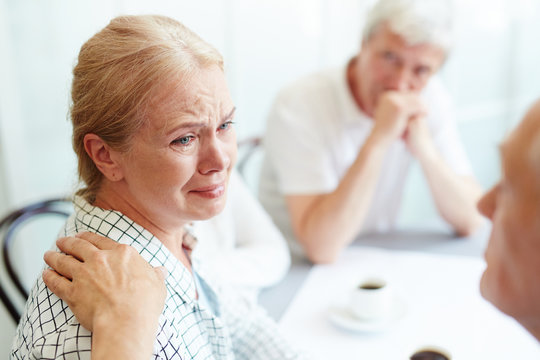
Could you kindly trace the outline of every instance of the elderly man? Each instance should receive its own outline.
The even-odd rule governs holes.
[[[314,74],[296,82],[279,93],[269,116],[265,139],[266,155],[261,173],[260,200],[288,239],[292,241],[293,251],[300,252],[316,263],[331,262],[359,233],[387,231],[395,226],[406,175],[413,159],[419,161],[439,213],[460,235],[468,235],[482,223],[475,205],[481,193],[459,139],[446,92],[433,76],[445,61],[450,45],[450,25],[449,10],[444,1],[420,0],[380,0],[368,14],[360,52],[344,67]]]
[[[540,341],[540,202],[540,101],[537,101],[527,114],[523,121],[501,146],[502,170],[502,180],[481,199],[478,206],[481,212],[493,222],[492,232],[485,255],[487,266],[481,281],[481,291],[484,297],[505,313],[513,317]]]

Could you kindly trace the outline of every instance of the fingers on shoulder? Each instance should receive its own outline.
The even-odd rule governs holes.
[[[72,283],[66,278],[55,271],[50,269],[45,269],[42,274],[42,278],[46,286],[55,294],[62,299],[69,303],[69,296],[71,289]]]
[[[137,251],[136,249],[129,245],[125,244],[117,244],[117,246],[114,250],[117,254],[117,256],[119,256],[125,259],[132,259],[141,260],[145,262],[147,261],[143,259],[143,258]]]
[[[108,238],[94,233],[88,232],[84,232],[76,235],[76,238],[84,240],[99,249],[106,250],[111,250],[117,247],[118,243]]]
[[[70,255],[69,255],[54,251],[47,251],[43,257],[47,265],[49,265],[54,271],[68,279],[72,279],[73,276],[80,266],[81,262],[77,259]]]

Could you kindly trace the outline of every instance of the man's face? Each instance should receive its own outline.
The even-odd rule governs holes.
[[[500,182],[481,199],[478,206],[480,211],[492,221],[493,225],[491,236],[485,254],[487,266],[481,281],[481,291],[484,297],[490,301],[502,311],[514,317],[530,330],[533,319],[540,319],[540,163],[534,164],[533,159],[540,159],[539,154],[533,154],[540,149],[538,144],[540,133],[540,101],[526,116],[524,120],[501,147],[502,167],[503,176]]]
[[[367,40],[363,44],[357,59],[358,64],[355,69],[356,86],[360,99],[360,106],[368,115],[372,116],[378,99],[383,92],[391,90],[420,92],[425,86],[430,78],[441,66],[445,58],[445,53],[441,48],[430,44],[409,45],[403,38],[396,34],[386,25],[381,25],[379,29]]]

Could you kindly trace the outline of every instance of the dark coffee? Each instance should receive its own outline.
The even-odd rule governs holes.
[[[364,283],[359,286],[360,289],[369,290],[375,290],[380,289],[384,286],[383,285],[374,283]]]
[[[446,355],[437,351],[433,350],[420,350],[412,355],[409,360],[450,360],[450,358]]]

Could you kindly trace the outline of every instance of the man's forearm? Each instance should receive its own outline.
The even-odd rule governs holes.
[[[357,157],[341,181],[336,190],[331,193],[318,196],[303,212],[303,216],[297,220],[293,224],[297,238],[302,245],[309,259],[316,263],[333,261],[342,249],[349,244],[360,230],[372,200],[374,190],[378,180],[383,162],[389,143],[374,137],[369,137],[360,151]]]
[[[460,235],[469,235],[480,226],[482,222],[482,218],[477,209],[476,204],[481,195],[482,190],[473,178],[460,176],[454,173],[437,152],[433,151],[429,156],[424,156],[419,159],[431,191],[436,206],[440,214],[455,230]]]

